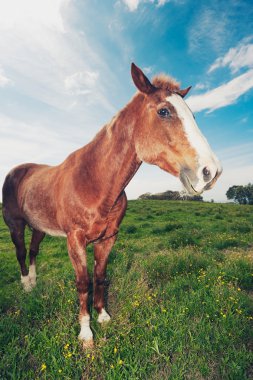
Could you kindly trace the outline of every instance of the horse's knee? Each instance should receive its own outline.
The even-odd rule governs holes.
[[[105,277],[106,276],[102,276],[100,277],[96,277],[95,280],[95,286],[104,286],[106,282]]]
[[[89,287],[89,280],[87,279],[76,279],[76,287],[78,292],[81,293],[88,293]]]

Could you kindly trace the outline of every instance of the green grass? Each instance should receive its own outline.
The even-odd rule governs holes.
[[[204,379],[241,380],[253,378],[253,335],[252,331],[253,313],[253,207],[227,204],[211,204],[192,202],[148,201],[130,201],[117,242],[110,256],[108,267],[108,310],[113,319],[107,326],[101,327],[96,321],[96,312],[92,310],[91,326],[95,336],[96,345],[93,351],[83,352],[77,338],[79,332],[78,315],[79,308],[74,282],[74,273],[69,260],[64,239],[48,237],[43,241],[38,259],[38,286],[28,295],[21,290],[19,269],[6,226],[0,220],[0,306],[1,310],[0,333],[0,379],[116,379],[172,379]],[[88,250],[89,269],[92,274],[93,256],[91,246]]]

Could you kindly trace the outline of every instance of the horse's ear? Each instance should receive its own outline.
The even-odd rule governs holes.
[[[183,99],[188,93],[192,87],[191,85],[190,87],[189,87],[185,89],[176,91]]]
[[[131,73],[133,81],[138,90],[146,94],[150,94],[156,90],[156,89],[151,83],[149,80],[144,74],[141,69],[137,67],[134,63],[132,63],[131,68]]]

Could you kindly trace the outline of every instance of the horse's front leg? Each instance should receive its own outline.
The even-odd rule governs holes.
[[[112,237],[105,240],[94,244],[95,267],[94,270],[94,306],[98,313],[98,322],[101,323],[107,322],[111,319],[109,315],[105,309],[105,302],[104,298],[105,286],[106,270],[108,259],[109,254],[113,246],[116,239],[116,235]]]
[[[80,311],[79,318],[81,329],[79,336],[79,338],[83,343],[83,348],[88,348],[93,346],[93,334],[90,328],[90,316],[88,310],[88,301],[89,277],[87,269],[86,252],[86,242],[83,231],[78,230],[69,233],[67,237],[68,249],[69,255],[76,274],[76,285],[79,297],[80,307]]]

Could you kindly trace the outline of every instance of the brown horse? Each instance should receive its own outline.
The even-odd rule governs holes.
[[[21,165],[15,168],[7,175],[3,188],[3,213],[4,219],[10,230],[12,240],[16,248],[16,253],[21,269],[21,281],[26,292],[36,285],[35,259],[39,249],[39,245],[46,233],[51,235],[67,237],[68,253],[76,274],[76,282],[80,303],[80,321],[81,329],[79,337],[83,342],[84,347],[92,346],[93,340],[87,303],[89,279],[86,262],[86,245],[94,242],[95,267],[94,272],[94,306],[98,313],[98,322],[107,322],[110,318],[104,307],[104,284],[108,257],[117,235],[127,205],[127,201],[124,189],[138,169],[143,161],[156,165],[175,176],[179,176],[188,193],[197,194],[211,188],[221,172],[221,166],[197,126],[193,116],[183,99],[190,89],[180,90],[178,83],[168,77],[161,75],[155,78],[152,84],[138,67],[132,64],[132,78],[139,91],[133,98],[96,136],[89,144],[71,154],[64,162],[57,166],[38,165],[31,163]],[[33,229],[30,247],[30,260],[29,273],[26,264],[26,251],[24,239],[24,229],[27,224]]]

